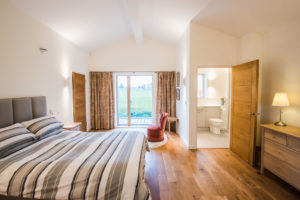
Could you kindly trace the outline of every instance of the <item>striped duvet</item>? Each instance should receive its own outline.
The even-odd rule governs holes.
[[[116,130],[112,132],[102,133],[88,133],[76,131],[63,131],[58,134],[39,141],[23,149],[0,160],[0,194],[6,196],[14,196],[32,199],[122,199],[126,200],[137,199],[146,199],[150,198],[148,189],[144,181],[144,159],[146,147],[145,137],[141,132],[135,131]]]

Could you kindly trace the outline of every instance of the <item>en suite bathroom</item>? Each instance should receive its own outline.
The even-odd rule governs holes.
[[[230,106],[231,72],[231,68],[198,68],[197,81],[198,82],[197,89],[197,148],[229,148],[230,142]]]

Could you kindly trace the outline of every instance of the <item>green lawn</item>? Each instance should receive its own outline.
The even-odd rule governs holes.
[[[133,88],[130,90],[131,102],[131,117],[152,117],[152,89]],[[127,89],[125,88],[118,88],[118,112],[120,117],[127,117]]]

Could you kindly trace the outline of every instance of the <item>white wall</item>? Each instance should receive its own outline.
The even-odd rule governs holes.
[[[264,62],[263,57],[263,35],[256,33],[252,32],[245,35],[243,37],[239,38],[238,55],[238,64],[239,64],[251,61],[258,59],[259,61],[259,78],[258,97],[258,113],[261,113],[261,100],[262,82],[262,78],[263,76],[262,71]],[[260,134],[260,127],[261,115],[258,115],[257,118],[256,142],[256,146],[260,146],[261,141]]]
[[[197,68],[200,66],[228,67],[236,64],[237,60],[237,53],[238,39],[234,37],[218,31],[202,26],[196,22],[192,21],[190,25],[190,86],[189,91],[190,89],[189,97],[190,95],[189,116],[190,120],[189,121],[189,136],[189,148],[196,148],[197,144],[196,118],[197,106]]]
[[[190,58],[190,33],[189,26],[180,40],[177,47],[177,60],[176,71],[180,72],[180,78],[181,82],[180,91],[180,101],[176,101],[176,108],[177,118],[179,119],[178,128],[178,133],[187,147],[189,147],[189,102],[190,104],[189,88]]]
[[[0,98],[34,96],[45,95],[47,98],[48,109],[56,110],[60,113],[57,117],[64,122],[73,122],[73,107],[71,75],[72,71],[85,74],[87,73],[87,53],[63,38],[51,30],[15,8],[6,0],[0,0],[0,80]],[[87,107],[88,125],[89,123],[89,100],[88,79],[87,81]],[[41,54],[38,47],[48,48],[48,52]]]
[[[100,49],[91,53],[89,57],[89,70],[92,71],[174,71],[176,68],[176,48],[175,44],[171,44],[160,41],[147,38],[144,38],[142,44],[137,44],[135,40],[132,37],[131,39],[123,40],[119,42]]]
[[[262,123],[272,123],[279,120],[279,109],[271,106],[274,95],[277,92],[287,92],[291,106],[283,110],[283,120],[289,125],[300,126],[300,55],[300,24],[298,19],[298,22],[293,24],[289,24],[283,27],[281,27],[269,33],[264,35],[264,65],[263,69],[262,94]]]
[[[255,59],[259,59],[261,63],[263,55],[263,35],[258,33],[252,32],[251,32],[239,38],[238,59],[239,64],[255,60]]]

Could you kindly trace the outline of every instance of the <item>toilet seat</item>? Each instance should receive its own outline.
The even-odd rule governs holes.
[[[216,118],[211,118],[210,117],[209,122],[210,131],[215,134],[219,134],[221,133],[221,129],[224,123],[222,119]]]
[[[223,120],[222,120],[218,118],[211,118],[209,119],[211,122],[218,123],[223,123]]]

